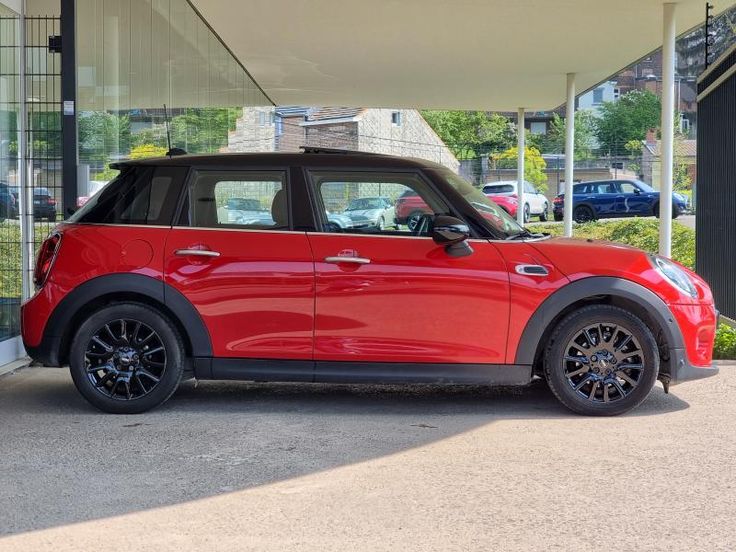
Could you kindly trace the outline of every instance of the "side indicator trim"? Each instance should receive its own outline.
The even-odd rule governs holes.
[[[541,265],[524,264],[520,264],[515,266],[515,272],[522,275],[533,276],[538,276],[542,277],[546,276],[550,273],[547,268]]]

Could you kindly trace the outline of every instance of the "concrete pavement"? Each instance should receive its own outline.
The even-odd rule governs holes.
[[[173,550],[484,550],[735,550],[736,542],[736,365],[724,365],[718,377],[677,386],[666,396],[658,385],[644,404],[627,416],[604,419],[578,417],[561,408],[542,384],[520,391],[495,391],[477,387],[460,388],[296,385],[262,385],[210,382],[185,385],[163,408],[139,416],[116,416],[97,413],[78,395],[66,370],[28,368],[0,379],[0,551]]]

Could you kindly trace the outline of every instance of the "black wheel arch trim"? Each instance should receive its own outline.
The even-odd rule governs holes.
[[[212,347],[209,333],[199,313],[187,298],[177,290],[163,281],[149,276],[138,274],[119,273],[95,277],[78,286],[65,297],[56,307],[49,318],[44,330],[42,343],[37,347],[27,348],[31,357],[52,366],[57,366],[65,360],[61,348],[69,345],[68,340],[64,339],[72,329],[70,326],[76,314],[84,307],[98,298],[118,293],[142,295],[164,305],[178,320],[174,321],[179,323],[184,330],[191,346],[193,357],[212,357]]]
[[[597,296],[612,296],[633,301],[641,305],[660,327],[670,349],[685,349],[681,332],[671,312],[663,300],[647,288],[624,278],[595,276],[582,279],[569,283],[555,292],[540,305],[526,324],[517,347],[514,363],[532,365],[540,343],[550,325],[561,312],[574,303]]]

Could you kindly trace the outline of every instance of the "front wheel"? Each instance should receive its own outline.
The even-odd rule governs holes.
[[[592,305],[578,310],[565,317],[554,330],[547,348],[544,361],[544,373],[550,388],[563,405],[579,414],[595,416],[610,416],[624,413],[640,404],[648,395],[657,379],[660,361],[656,342],[651,332],[641,319],[626,310],[608,305]]]
[[[106,412],[121,414],[141,413],[165,402],[176,390],[181,380],[183,372],[184,350],[179,332],[169,320],[156,310],[138,303],[116,303],[95,312],[81,324],[72,342],[69,361],[72,378],[78,390],[94,406]]]
[[[529,222],[530,220],[530,208],[529,204],[525,204],[524,207],[523,216],[523,220],[525,224]]]

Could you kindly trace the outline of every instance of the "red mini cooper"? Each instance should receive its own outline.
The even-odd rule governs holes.
[[[76,388],[96,407],[114,413],[139,413],[167,401],[184,377],[269,381],[525,385],[541,377],[565,406],[586,416],[623,414],[644,400],[658,378],[665,386],[716,374],[711,358],[717,315],[709,287],[699,276],[670,260],[616,244],[550,238],[524,229],[476,188],[442,166],[421,160],[314,149],[303,153],[182,156],[118,163],[119,175],[55,230],[41,246],[35,273],[36,294],[22,307],[22,334],[28,354],[47,366],[69,365]],[[398,212],[396,227],[345,227],[334,222],[354,199],[386,196],[391,201],[415,197],[431,209],[407,225]],[[252,205],[245,214],[237,206]]]

